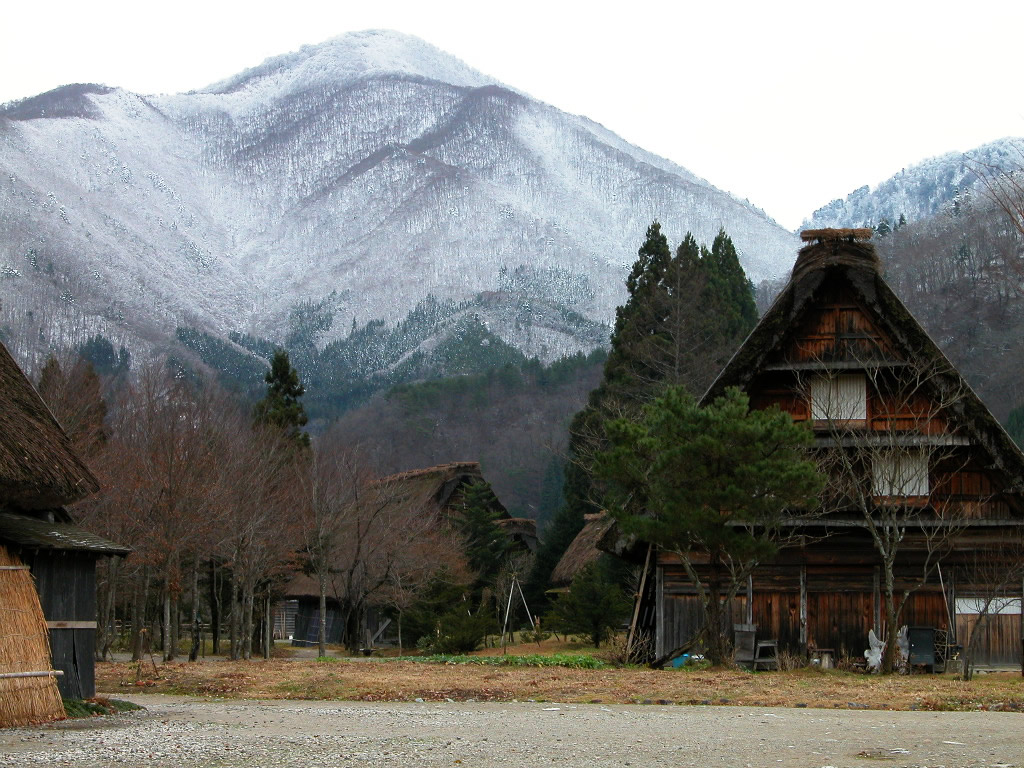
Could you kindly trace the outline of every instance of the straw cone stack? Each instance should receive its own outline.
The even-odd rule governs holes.
[[[51,670],[49,633],[31,574],[28,570],[13,570],[0,568],[0,673],[38,672]],[[0,679],[0,727],[9,727],[64,718],[64,711],[55,676]],[[0,566],[22,566],[21,561],[0,544]]]

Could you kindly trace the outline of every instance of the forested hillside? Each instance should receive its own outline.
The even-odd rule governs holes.
[[[544,367],[535,360],[491,369],[487,372],[401,385],[371,399],[365,406],[342,415],[336,428],[367,450],[382,473],[391,472],[455,461],[478,460],[496,493],[514,516],[533,517],[542,526],[562,502],[562,478],[570,418],[585,404],[588,393],[598,384],[606,355],[601,349],[587,356],[576,355]]]
[[[958,367],[1000,421],[1005,421],[1010,411],[1024,401],[1019,382],[1024,353],[1024,239],[1003,213],[985,200],[971,199],[961,206],[876,239],[888,281],[951,361]]]
[[[911,165],[873,187],[862,186],[842,199],[834,200],[814,212],[801,228],[844,227],[882,227],[883,231],[897,226],[901,222],[923,221],[984,191],[983,179],[994,169],[1013,169],[1020,160],[1019,139],[1003,139],[963,152],[952,152]]]

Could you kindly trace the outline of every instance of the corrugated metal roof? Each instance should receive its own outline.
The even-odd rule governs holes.
[[[131,549],[100,537],[70,523],[52,522],[29,516],[9,513],[0,513],[0,540],[7,541],[29,549],[95,552],[110,555],[123,555],[129,553]]]

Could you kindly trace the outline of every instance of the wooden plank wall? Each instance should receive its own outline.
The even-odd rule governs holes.
[[[868,646],[868,631],[874,627],[879,634],[884,621],[883,594],[876,591],[876,568],[866,565],[837,563],[832,565],[803,566],[806,603],[806,635],[802,635],[801,588],[801,566],[772,565],[759,567],[753,579],[752,613],[759,640],[773,639],[779,641],[779,649],[802,655],[809,648],[830,648],[840,657],[861,657]],[[664,554],[659,558],[662,599],[662,652],[668,652],[688,641],[700,626],[702,615],[699,600],[683,569]],[[948,629],[947,606],[939,586],[930,584],[910,595],[899,624]],[[746,594],[744,590],[734,602],[731,623],[746,623]],[[897,573],[897,589],[916,582],[918,571]],[[731,638],[731,627],[727,625],[722,627]]]
[[[976,650],[975,663],[984,666],[1021,666],[1022,657],[1021,617],[1016,615],[993,615],[988,617],[982,627],[982,637]],[[978,614],[957,614],[956,619],[957,641],[966,647],[977,623]]]
[[[658,655],[669,653],[691,641],[703,624],[703,610],[699,598],[695,595],[668,595],[662,600],[662,622],[659,628],[660,644],[657,650]],[[744,596],[733,601],[731,609],[723,612],[722,630],[726,637],[732,638],[732,625],[736,623],[744,623],[746,614],[746,600]]]
[[[31,566],[45,617],[48,622],[61,621],[96,621],[95,555],[76,552],[52,552],[38,551],[32,555]],[[96,635],[96,629],[63,629],[51,629],[50,636],[54,669],[64,671],[63,676],[57,678],[61,695],[65,698],[81,699],[95,696],[94,664]]]
[[[797,338],[788,352],[789,359],[796,361],[857,361],[875,358],[892,356],[893,344],[872,321],[865,310],[859,306],[848,289],[843,288],[823,297],[821,305],[805,319],[797,333]]]

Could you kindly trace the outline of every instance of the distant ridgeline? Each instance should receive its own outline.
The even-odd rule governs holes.
[[[318,302],[306,301],[292,308],[283,345],[306,386],[305,405],[312,418],[332,419],[376,393],[400,383],[484,373],[496,369],[545,369],[535,357],[505,342],[495,330],[513,328],[519,337],[536,335],[534,348],[550,360],[585,359],[584,353],[605,346],[609,328],[587,319],[564,304],[536,297],[542,277],[517,269],[501,273],[501,290],[466,302],[440,301],[429,295],[394,327],[379,318],[360,326],[354,321],[349,334],[320,346],[318,342],[332,330],[341,300],[335,293]],[[222,385],[254,400],[264,388],[263,378],[276,345],[267,339],[231,331],[227,339],[191,327],[178,327],[176,338],[219,376]],[[546,283],[565,298],[586,293],[588,285],[566,273]]]

